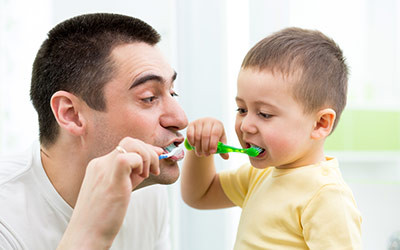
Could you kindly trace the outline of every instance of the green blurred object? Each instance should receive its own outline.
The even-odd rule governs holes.
[[[338,125],[334,132],[326,139],[325,149],[333,151],[400,151],[400,111],[363,110],[354,110],[350,109],[343,112]]]
[[[246,149],[238,148],[237,148],[223,144],[222,142],[218,142],[216,154],[230,153],[233,152],[243,153],[248,155],[251,157],[257,157],[260,153],[262,150],[261,148],[257,147],[258,148],[251,147]],[[184,142],[184,144],[187,150],[194,150],[195,148],[188,142],[187,137]]]

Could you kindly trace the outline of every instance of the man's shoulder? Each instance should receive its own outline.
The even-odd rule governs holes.
[[[14,205],[21,205],[14,202],[24,201],[25,194],[31,191],[34,186],[32,182],[32,158],[31,151],[27,150],[27,151],[21,153],[0,157],[0,202],[10,203],[10,205],[6,206],[0,210],[4,212],[4,209],[11,209],[11,203]]]
[[[28,230],[29,226],[27,223],[28,219],[26,219],[28,212],[25,210],[28,206],[31,210],[33,206],[29,206],[26,200],[30,195],[34,186],[30,180],[32,161],[32,151],[28,149],[24,152],[20,153],[5,155],[0,158],[0,204],[7,204],[0,207],[0,233],[3,238],[3,242],[0,243],[0,248],[4,247],[6,243],[14,249],[24,249],[21,244],[22,240],[21,235],[24,235],[24,230]]]
[[[0,187],[6,184],[15,180],[22,176],[27,172],[30,170],[32,163],[32,159],[31,155],[28,150],[24,152],[11,155],[3,156],[0,159]]]

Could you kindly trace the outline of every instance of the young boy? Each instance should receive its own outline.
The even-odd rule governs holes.
[[[204,118],[192,122],[187,129],[187,140],[197,149],[188,152],[184,164],[181,183],[183,200],[190,206],[201,209],[220,208],[235,206],[243,207],[234,249],[246,250],[251,249],[316,249],[321,250],[336,249],[361,249],[361,218],[351,191],[342,178],[336,158],[325,157],[323,148],[325,140],[335,127],[346,104],[348,72],[342,52],[335,43],[320,32],[295,28],[287,28],[262,40],[251,49],[245,57],[238,77],[236,102],[238,106],[235,127],[238,138],[243,148],[255,147],[262,151],[257,157],[249,157],[250,162],[236,170],[216,173],[212,154],[216,152],[218,141],[227,142],[223,125],[220,121],[210,118]],[[222,154],[223,159],[228,159],[228,154]]]

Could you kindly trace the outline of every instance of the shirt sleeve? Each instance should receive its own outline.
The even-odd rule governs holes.
[[[242,207],[245,199],[248,193],[249,188],[251,179],[253,172],[253,168],[249,164],[245,164],[235,170],[223,171],[219,173],[219,177],[222,188],[224,192],[231,201],[236,205]]]
[[[301,220],[303,227],[303,233],[305,241],[311,250],[316,249],[322,249],[329,250],[338,249],[345,250],[362,249],[361,238],[361,224],[362,220],[352,195],[351,191],[342,186],[335,184],[330,184],[322,187],[311,200],[304,210]]]
[[[27,249],[21,245],[13,235],[7,228],[0,219],[0,249],[8,250],[21,249]]]

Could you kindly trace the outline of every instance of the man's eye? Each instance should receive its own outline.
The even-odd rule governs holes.
[[[143,98],[142,101],[146,103],[150,103],[156,100],[157,97],[155,96],[150,96],[152,97]]]
[[[236,111],[240,114],[244,114],[248,111],[245,109],[241,108],[237,108],[237,110]]]

